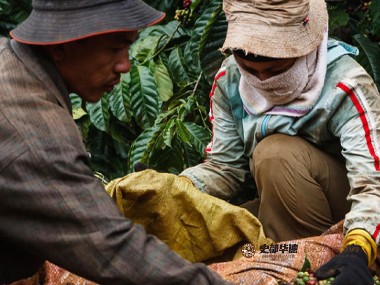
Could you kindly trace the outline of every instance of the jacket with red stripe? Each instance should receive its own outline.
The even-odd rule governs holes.
[[[348,197],[352,203],[352,210],[346,215],[344,227],[346,231],[357,228],[365,229],[372,235],[379,245],[380,241],[380,95],[371,77],[349,54],[355,54],[355,48],[334,40],[328,40],[328,65],[324,88],[314,106],[308,110],[291,110],[291,106],[287,106],[287,112],[304,112],[305,114],[292,116],[283,114],[284,108],[277,108],[263,114],[254,115],[246,113],[239,95],[239,85],[240,75],[233,55],[226,59],[217,75],[210,95],[211,99],[210,117],[213,128],[213,137],[207,149],[207,158],[203,163],[185,170],[180,174],[189,178],[199,190],[227,200],[237,195],[247,185],[247,181],[251,174],[250,168],[253,151],[258,142],[267,136],[276,133],[281,133],[300,136],[339,158],[345,159],[351,189]]]

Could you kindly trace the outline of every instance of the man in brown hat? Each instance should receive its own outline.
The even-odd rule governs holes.
[[[72,272],[101,284],[229,284],[202,264],[192,264],[181,258],[155,237],[145,233],[144,229],[122,216],[115,204],[106,193],[100,181],[94,177],[89,167],[89,158],[71,114],[69,93],[74,92],[87,101],[93,102],[99,100],[105,91],[109,91],[120,79],[120,74],[129,71],[128,47],[138,37],[138,30],[158,22],[165,16],[139,0],[32,0],[33,10],[28,19],[11,32],[12,40],[0,39],[0,178],[1,192],[0,207],[0,283],[4,284],[33,275],[44,261],[48,260]]]
[[[223,0],[223,6],[228,22],[228,29],[222,51],[231,54],[224,62],[216,77],[211,93],[211,119],[213,126],[212,140],[208,148],[206,161],[181,173],[202,191],[227,200],[239,195],[253,178],[257,187],[258,197],[248,205],[262,223],[266,235],[276,241],[282,241],[318,235],[343,218],[345,237],[341,253],[317,272],[319,278],[337,276],[333,284],[373,284],[368,267],[374,262],[380,241],[380,96],[371,76],[350,56],[358,54],[356,48],[327,38],[328,14],[324,0],[294,0],[290,1],[274,0]]]

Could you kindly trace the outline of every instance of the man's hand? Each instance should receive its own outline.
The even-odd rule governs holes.
[[[368,258],[364,251],[362,250],[360,246],[354,245],[350,245],[345,248],[343,252],[333,258],[328,262],[319,268],[314,274],[318,280],[322,280],[327,279],[331,277],[336,277],[332,285],[373,285],[374,282],[368,267]]]

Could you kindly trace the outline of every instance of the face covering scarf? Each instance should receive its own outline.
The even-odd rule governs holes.
[[[239,86],[239,90],[245,110],[251,114],[260,114],[264,113],[284,115],[296,117],[300,117],[306,114],[314,105],[317,101],[323,87],[327,66],[327,31],[322,41],[318,48],[307,55],[297,58],[293,65],[285,72],[262,81],[238,65],[241,76]]]

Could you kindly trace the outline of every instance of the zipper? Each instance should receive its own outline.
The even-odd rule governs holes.
[[[261,126],[261,130],[262,138],[265,138],[267,135],[267,128],[268,122],[270,118],[271,115],[267,114],[264,118]]]

